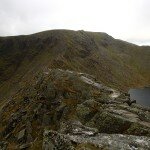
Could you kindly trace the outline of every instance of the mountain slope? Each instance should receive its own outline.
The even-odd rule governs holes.
[[[5,104],[0,107],[0,149],[5,150],[23,149],[36,150],[79,150],[83,149],[94,150],[100,150],[105,149],[109,150],[124,149],[130,150],[131,149],[137,149],[150,150],[150,109],[147,107],[143,107],[135,103],[129,106],[125,101],[130,99],[128,94],[108,87],[97,80],[96,80],[94,76],[84,73],[67,70],[45,68],[44,70],[36,74],[32,82],[20,90],[5,102]]]
[[[122,90],[126,90],[130,87],[139,86],[150,85],[150,47],[140,47],[123,41],[117,40],[113,38],[105,33],[88,32],[82,31],[60,30],[53,30],[51,31],[47,31],[31,35],[24,36],[8,37],[0,37],[0,96],[10,95],[10,92],[13,92],[17,90],[25,84],[32,81],[33,74],[45,68],[57,68],[68,69],[80,72],[84,72],[95,75],[97,79],[109,86],[117,88]]]

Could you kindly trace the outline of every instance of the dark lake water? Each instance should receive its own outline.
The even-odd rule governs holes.
[[[146,87],[148,88],[136,89],[130,89],[128,93],[130,94],[131,99],[135,99],[137,102],[138,103],[145,106],[150,106],[150,87]]]

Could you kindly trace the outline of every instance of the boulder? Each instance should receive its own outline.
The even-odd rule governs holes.
[[[71,141],[65,136],[61,134],[57,134],[57,132],[51,130],[49,131],[50,130],[46,130],[44,131],[43,140],[43,144],[42,149],[45,150],[56,150],[54,149],[63,150],[75,150],[71,143]]]
[[[88,100],[82,103],[83,104],[78,104],[76,110],[78,118],[82,121],[81,122],[85,123],[89,121],[91,120],[89,119],[92,119],[95,114],[100,110],[101,104],[93,100]]]
[[[103,113],[97,113],[94,117],[93,119],[92,119],[95,124],[96,127],[98,128],[99,132],[106,133],[122,133],[124,132],[130,127],[131,123],[128,119],[125,118],[118,115],[113,114],[105,111],[101,112]]]

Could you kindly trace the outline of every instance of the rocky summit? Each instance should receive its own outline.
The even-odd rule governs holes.
[[[0,106],[0,150],[14,149],[49,150],[150,150],[150,108],[141,106],[135,103],[128,103],[128,101],[132,101],[129,95],[116,89],[108,87],[101,82],[94,76],[86,73],[62,69],[58,69],[44,68],[44,69],[36,73],[30,83],[24,83],[18,91],[12,94],[7,101]]]

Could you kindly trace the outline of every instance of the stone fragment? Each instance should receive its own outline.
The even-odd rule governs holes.
[[[21,130],[18,134],[18,141],[20,142],[24,140],[26,135],[26,129]]]

